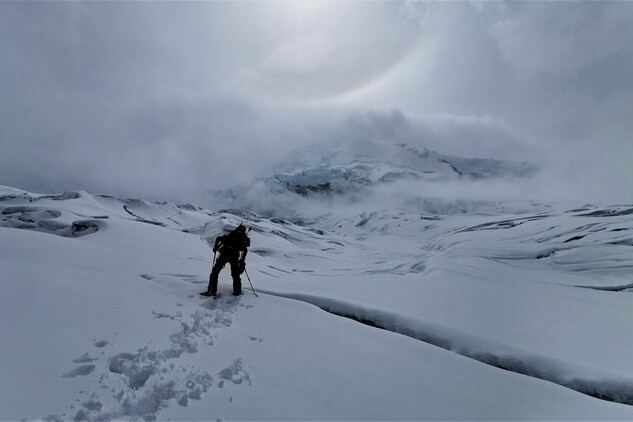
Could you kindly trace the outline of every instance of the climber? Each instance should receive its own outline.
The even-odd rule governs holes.
[[[214,264],[209,277],[209,282],[207,292],[203,295],[210,296],[216,296],[217,292],[218,280],[219,273],[228,262],[230,265],[233,282],[233,295],[238,296],[242,294],[242,287],[240,275],[245,271],[245,258],[247,254],[247,249],[250,245],[250,240],[246,233],[246,228],[242,223],[236,228],[227,234],[223,235],[217,237],[213,248],[214,256],[219,251],[219,256],[216,261],[214,257]]]

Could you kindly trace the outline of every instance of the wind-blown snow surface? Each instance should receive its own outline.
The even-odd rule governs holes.
[[[0,187],[0,340],[0,418],[64,420],[159,419],[183,420],[240,419],[312,420],[531,419],[633,419],[633,363],[631,359],[633,315],[633,206],[588,207],[512,214],[505,213],[437,215],[403,210],[366,213],[340,220],[321,220],[318,225],[297,226],[281,219],[266,219],[249,212],[212,212],[192,206],[152,203],[72,192],[60,195],[40,195]],[[206,243],[241,221],[252,228],[247,271],[260,296],[254,297],[244,276],[244,296],[232,298],[228,268],[221,274],[220,289],[225,295],[215,300],[197,295],[206,287],[213,254]]]

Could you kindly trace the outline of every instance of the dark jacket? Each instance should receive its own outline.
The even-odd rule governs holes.
[[[222,254],[232,257],[238,257],[243,261],[247,253],[247,248],[250,247],[250,240],[242,226],[241,226],[225,235],[219,236],[216,239],[213,250],[214,252],[218,251]]]

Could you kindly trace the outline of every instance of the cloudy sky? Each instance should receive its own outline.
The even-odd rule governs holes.
[[[313,142],[338,141],[365,136],[412,143],[448,154],[529,161],[541,164],[571,192],[620,202],[633,201],[633,2],[614,1],[514,2],[281,1],[203,2],[4,2],[0,3],[0,184],[38,191],[80,189],[96,192],[180,201],[197,191],[225,188],[266,173],[285,151]]]

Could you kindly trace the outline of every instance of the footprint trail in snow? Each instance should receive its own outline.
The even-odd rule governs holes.
[[[125,418],[132,419],[155,420],[160,410],[171,405],[188,406],[192,400],[201,400],[212,388],[224,388],[229,383],[242,386],[251,384],[251,378],[241,358],[237,357],[231,362],[218,362],[219,367],[210,371],[193,370],[180,359],[188,354],[205,353],[212,355],[212,347],[218,331],[231,327],[233,317],[238,311],[252,307],[241,302],[240,298],[223,297],[213,301],[204,301],[201,306],[188,316],[184,316],[181,312],[169,313],[153,312],[154,318],[178,322],[179,328],[169,335],[169,346],[164,348],[154,348],[148,345],[131,352],[116,352],[114,341],[101,340],[93,341],[92,350],[73,360],[78,366],[62,375],[63,379],[84,376],[99,377],[95,382],[98,386],[93,392],[80,391],[80,397],[69,408],[69,413],[61,416],[49,415],[48,419],[57,419],[81,421],[101,421]],[[102,357],[96,357],[99,352]]]

